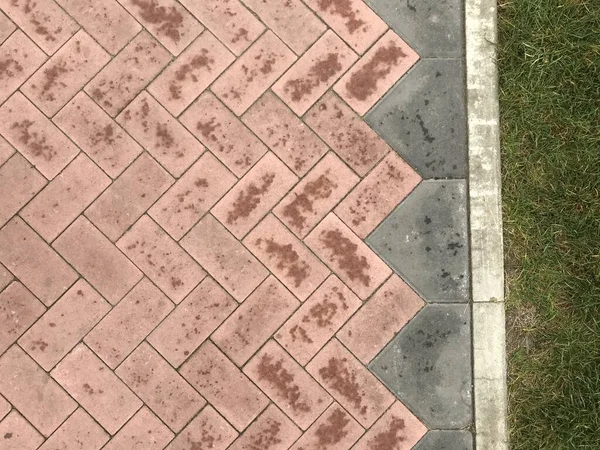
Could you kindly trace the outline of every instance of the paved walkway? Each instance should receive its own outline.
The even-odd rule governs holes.
[[[339,450],[471,450],[472,403],[466,172],[466,136],[462,9],[460,0],[435,1],[343,0],[0,0],[0,449]]]

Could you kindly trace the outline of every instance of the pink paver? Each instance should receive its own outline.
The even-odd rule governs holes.
[[[110,309],[110,305],[84,280],[80,279],[27,331],[19,341],[19,345],[47,371],[51,370],[102,318]]]
[[[197,415],[183,431],[179,433],[165,450],[193,450],[194,448],[201,450],[205,446],[211,450],[225,450],[235,439],[238,435],[234,428],[211,407],[207,406]]]
[[[111,59],[109,54],[84,31],[80,30],[43,65],[24,85],[20,90],[48,116],[53,116],[60,109]]]
[[[305,430],[322,414],[332,401],[331,397],[327,393],[316,381],[275,342],[271,340],[252,358],[244,368],[244,372],[301,428]]]
[[[3,450],[34,450],[38,448],[40,444],[44,441],[44,437],[33,427],[15,410],[0,423],[0,434],[3,438]]]
[[[3,138],[0,135],[0,166],[1,166],[15,153],[15,149]]]
[[[4,266],[0,264],[0,292],[2,292],[10,283],[13,279],[12,275]]]
[[[265,395],[211,342],[207,340],[180,369],[180,373],[193,386],[235,427],[240,431],[246,428],[260,413],[269,403]]]
[[[384,219],[390,214],[393,210],[421,181],[421,177],[395,152],[391,152],[382,160],[340,204],[334,211],[358,236],[364,239]]]
[[[46,55],[20,30],[16,30],[0,47],[0,103],[4,102],[26,80],[41,66],[46,59]]]
[[[132,225],[142,216],[146,209],[152,205],[173,183],[173,178],[151,157],[147,153],[143,153],[139,158],[126,169],[123,173],[87,210],[85,214],[106,236],[115,241]]]
[[[158,40],[173,54],[177,55],[183,51],[203,29],[202,25],[184,8],[176,0],[119,0],[122,5]]]
[[[127,107],[118,117],[117,121],[160,163],[174,176],[178,177],[203,153],[204,147],[148,93],[143,92],[133,101]]]
[[[202,33],[185,51],[150,84],[148,90],[173,116],[178,116],[202,92],[235,60],[235,56],[207,30]]]
[[[75,145],[48,119],[29,101],[21,93],[17,92],[0,107],[0,116],[4,118],[0,123],[0,133],[48,179],[52,179],[76,156],[79,151]]]
[[[141,272],[96,228],[86,219],[81,216],[53,243],[54,248],[82,274],[90,284],[96,288],[101,295],[113,305],[119,302],[128,291],[139,281],[142,276]]]
[[[0,261],[9,270],[40,300],[47,306],[55,302],[77,279],[77,275],[61,257],[47,244],[19,217],[15,217],[0,230]]]
[[[364,122],[334,94],[328,93],[307,113],[305,121],[345,162],[361,176],[365,175],[380,159],[390,151],[390,147]]]
[[[299,176],[304,175],[328,150],[327,146],[291,111],[272,93],[268,90],[244,115],[242,120],[256,135],[268,145],[271,150]]]
[[[293,186],[297,182],[297,178],[274,154],[269,152],[248,173],[231,191],[222,198],[212,210],[212,214],[218,219],[239,239],[246,235]]]
[[[275,450],[287,450],[292,444],[302,434],[296,425],[289,419],[274,405],[270,405],[252,425],[246,429],[242,435],[229,447],[229,450],[252,450],[256,449]]]
[[[251,12],[247,10],[241,2],[237,0],[204,0],[200,2],[192,0],[182,0],[181,2],[187,9],[234,53],[239,55],[260,36],[264,29],[262,23],[255,18]]]
[[[79,28],[78,24],[73,21],[53,0],[40,0],[33,2],[29,0],[6,0],[2,2],[2,10],[48,54],[51,55],[63,45]]]
[[[87,411],[101,425],[111,434],[115,433],[143,404],[116,375],[91,351],[84,344],[80,344],[55,367],[51,374]]]
[[[0,226],[2,226],[43,188],[46,183],[46,179],[24,158],[19,154],[14,154],[6,163],[0,167],[0,190],[3,194],[0,198]]]
[[[263,265],[211,215],[207,215],[181,240],[181,244],[200,264],[217,281],[240,303],[269,275]]]
[[[296,59],[294,54],[272,31],[267,31],[235,62],[213,83],[211,90],[238,116],[247,110],[279,77]]]
[[[83,409],[79,407],[56,431],[38,450],[98,450],[108,441],[110,437],[94,419]]]
[[[305,242],[361,299],[365,300],[376,290],[391,273],[390,269],[375,253],[331,212],[306,238]]]
[[[300,364],[305,365],[329,340],[336,332],[352,315],[363,304],[358,297],[333,274],[317,290],[276,333],[275,338]]]
[[[10,412],[12,407],[9,402],[0,395],[0,420],[1,420]]]
[[[326,266],[321,263],[309,249],[300,241],[273,215],[269,215],[247,235],[243,242],[253,253],[299,300],[304,301],[325,279],[330,273]]]
[[[0,359],[0,392],[20,413],[46,437],[50,435],[77,407],[75,401],[45,372],[22,350],[17,346],[12,346]]]
[[[360,54],[364,53],[375,41],[379,37],[387,30],[387,25],[361,0],[306,0],[307,5],[313,9],[325,22]]]
[[[196,414],[207,402],[150,346],[146,343],[142,343],[118,368],[115,372],[145,403],[156,414],[175,432],[179,432]]]
[[[369,363],[410,319],[423,307],[424,302],[409,286],[396,275],[392,276],[371,298],[362,308],[338,333],[338,339],[365,364]],[[373,333],[373,324],[377,324],[378,333]]]
[[[290,450],[349,450],[352,446],[359,438],[363,434],[364,430],[339,404],[333,403],[327,410],[307,431],[294,445]]]
[[[137,143],[92,100],[85,93],[80,92],[53,118],[53,122],[65,133],[99,166],[112,178],[116,178],[144,149]]]
[[[236,177],[229,171],[209,152],[205,152],[200,158],[149,210],[150,216],[157,222],[176,240],[180,240],[236,182]]]
[[[181,122],[235,174],[239,177],[246,173],[267,151],[266,146],[233,114],[210,92],[206,91],[188,109],[181,117]]]
[[[148,408],[143,407],[136,414],[114,437],[104,448],[104,450],[129,450],[136,447],[142,448],[145,450],[162,450],[172,439],[174,435]]]
[[[263,22],[274,32],[297,54],[302,54],[311,46],[326,29],[326,26],[299,0],[289,0],[282,2],[275,0],[245,0],[245,4],[256,13]]]
[[[337,80],[359,57],[332,31],[327,31],[300,59],[273,87],[274,92],[278,94],[297,115],[303,115]]]
[[[332,151],[331,152],[324,157],[273,210],[274,214],[300,238],[304,237],[322,218],[326,216],[341,199],[358,183],[359,179]]]
[[[349,352],[335,338],[321,350],[307,366],[308,372],[327,389],[332,396],[364,427],[369,427],[381,416],[394,401],[394,396]]]
[[[69,165],[40,192],[21,212],[21,217],[47,241],[51,242],[110,184],[110,178],[84,154],[80,153]]]
[[[212,339],[221,350],[230,357],[233,362],[241,366],[258,350],[261,346],[285,321],[300,304],[285,288],[281,283],[271,276],[260,285],[252,295],[212,334]]]
[[[4,13],[0,10],[0,44],[6,40],[13,32],[17,28]]]
[[[400,402],[396,401],[392,407],[385,413],[361,439],[354,448],[357,450],[369,450],[382,446],[388,446],[392,445],[394,449],[403,450],[410,450],[422,438],[428,429]]]
[[[113,369],[123,361],[127,356],[168,314],[173,309],[173,305],[148,279],[143,279],[117,306],[113,308],[85,338],[85,343],[109,366]]]
[[[235,309],[237,305],[233,298],[211,278],[206,278],[191,294],[170,313],[152,333],[147,340],[173,365],[178,368],[206,339]]]
[[[19,282],[14,282],[0,293],[0,354],[8,349],[39,317],[43,315],[46,310],[43,304],[34,296]]]
[[[135,20],[114,0],[57,0],[57,3],[61,5],[74,19],[110,53],[114,55],[122,49],[141,29],[140,24]]]
[[[412,67],[419,57],[397,34],[390,30],[369,50],[359,62],[355,64],[352,68],[335,86],[336,91],[359,115],[363,115]]]
[[[142,31],[108,64],[104,68],[84,89],[107,113],[114,117],[170,62],[171,56],[148,32]]]
[[[203,279],[206,274],[199,265],[148,216],[144,216],[118,241],[117,246],[174,302],[178,303],[186,297],[199,282]]]

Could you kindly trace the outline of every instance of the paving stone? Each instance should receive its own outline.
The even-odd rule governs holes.
[[[40,366],[49,371],[94,327],[111,308],[109,304],[84,280],[80,278],[19,340],[19,344]]]
[[[116,375],[91,351],[84,344],[80,344],[54,368],[51,374],[69,393],[99,424],[111,434],[115,434],[143,404]]]
[[[140,446],[145,450],[161,450],[171,441],[174,436],[172,432],[147,408],[143,407],[114,437],[104,448],[104,450],[129,450],[133,447]]]
[[[110,178],[84,154],[80,153],[75,159],[32,200],[28,204],[20,213],[21,217],[47,241],[51,242],[91,203],[111,182]]]
[[[369,245],[414,287],[429,302],[467,302],[469,297],[469,258],[467,229],[466,182],[462,180],[446,181],[434,181],[430,180],[422,183],[380,226],[368,239]]]
[[[109,188],[105,190],[87,210],[85,214],[110,240],[115,241],[142,216],[145,211],[173,184],[173,178],[151,157],[147,153],[143,153],[138,159],[131,164]]]
[[[100,426],[95,420],[80,407],[73,413],[38,450],[98,450],[108,441],[110,437]]]
[[[43,304],[34,296],[19,282],[14,282],[0,293],[0,354],[9,348],[46,310]]]
[[[212,405],[239,431],[244,430],[260,413],[269,403],[267,397],[210,341],[206,341],[179,370],[182,376],[203,395],[206,400]]]
[[[226,105],[238,116],[245,112],[293,63],[296,59],[294,54],[272,31],[267,31],[211,85],[211,89],[219,98]]]
[[[0,166],[2,166],[5,162],[9,160],[11,156],[15,153],[15,150],[5,139],[0,136]]]
[[[206,275],[200,266],[148,216],[144,216],[118,241],[117,246],[175,303],[181,302]]]
[[[187,110],[180,118],[182,123],[222,162],[239,178],[248,171],[267,151],[267,147],[232,113],[209,91],[205,91]]]
[[[181,241],[182,247],[188,251],[213,278],[217,281],[239,302],[244,301],[257,286],[267,277],[268,273],[262,264],[211,215],[206,215]]]
[[[142,31],[114,58],[85,86],[85,91],[113,118],[170,62],[171,56],[147,31]],[[118,5],[115,0],[103,0],[113,2]]]
[[[332,31],[328,30],[273,87],[274,92],[297,114],[301,116],[314,104],[357,59],[356,54]]]
[[[75,145],[48,119],[29,101],[21,93],[17,92],[0,107],[0,116],[4,117],[0,124],[0,133],[48,179],[52,179],[76,156],[79,151]]]
[[[285,321],[300,304],[291,293],[278,281],[270,275],[249,297],[212,335],[212,339],[219,348],[235,363],[240,366],[244,364]]]
[[[77,279],[77,275],[65,261],[32,230],[21,218],[15,216],[0,232],[0,262],[6,266],[31,292],[47,306],[55,302]]]
[[[238,434],[233,427],[214,410],[214,408],[207,406],[195,417],[183,431],[179,433],[165,450],[192,450],[196,448],[200,450],[206,445],[210,450],[224,450],[234,441]]]
[[[468,305],[428,305],[405,327],[379,356],[371,363],[370,368],[426,425],[434,429],[460,429],[470,425],[472,418],[472,387],[470,338],[470,309]]]
[[[459,430],[430,430],[413,449],[418,450],[473,450],[473,437],[470,432]]]
[[[45,62],[47,56],[20,30],[16,30],[0,47],[0,103],[4,102],[26,80]],[[0,30],[3,30],[1,23]]]
[[[179,432],[196,414],[206,403],[204,399],[149,345],[143,342],[118,368],[115,372],[145,403],[155,413],[175,432]]]
[[[11,411],[12,407],[12,406],[5,398],[0,395],[0,420],[1,420]]]
[[[147,89],[172,115],[178,116],[203,91],[235,60],[235,56],[207,30],[202,33],[187,49],[154,80]]]
[[[148,93],[142,92],[135,100],[131,102],[121,114],[117,117],[117,121],[163,166],[175,177],[179,176],[204,152],[204,147]]]
[[[33,427],[15,410],[0,423],[0,434],[3,438],[3,450],[34,450],[38,448],[40,444],[44,441],[44,437]]]
[[[17,346],[12,346],[0,359],[0,393],[38,430],[46,437],[53,433],[68,416],[76,409],[77,405],[69,395],[21,349]]]
[[[57,0],[58,3],[91,35],[110,53],[114,55],[118,53],[141,29],[140,24],[134,19],[114,0]]]
[[[465,99],[464,66],[460,60],[438,59],[427,59],[419,62],[366,116],[367,122],[406,160],[425,178],[465,178],[467,170],[467,127]]]
[[[136,285],[118,305],[114,307],[84,339],[85,343],[109,366],[113,369],[121,363],[127,356],[169,313],[173,309],[173,305],[148,279],[144,279]]]
[[[6,15],[0,10],[0,43],[2,43],[15,31],[16,27]]]
[[[207,278],[170,313],[152,333],[147,340],[173,365],[177,367],[187,359],[206,339],[235,309],[237,305],[233,298],[211,278]]]
[[[0,265],[0,292],[1,292],[10,284],[13,279],[13,277],[11,273],[1,264]]]
[[[464,44],[463,3],[459,0],[447,0],[437,1],[433,0],[409,1],[402,3],[392,0],[366,0],[367,4],[371,7],[395,30],[413,44],[418,53],[425,57],[460,57],[463,53]]]
[[[141,146],[128,135],[109,115],[84,93],[80,92],[53,118],[53,122],[65,133],[99,166],[113,179],[118,177],[136,158],[143,150]]]
[[[142,277],[142,273],[104,236],[86,219],[81,216],[54,242],[54,248],[82,274],[90,284],[96,288],[101,295],[113,305],[119,302],[123,297]]]
[[[49,116],[54,116],[110,59],[110,55],[84,31],[80,30],[62,47],[22,86],[21,91],[43,112]]]
[[[173,54],[177,55],[187,47],[204,29],[190,13],[175,0],[119,0],[122,5],[159,41]]]

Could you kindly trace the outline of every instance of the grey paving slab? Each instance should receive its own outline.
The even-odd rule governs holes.
[[[409,71],[366,117],[366,121],[408,162],[425,178],[466,178],[467,169],[467,136],[464,73],[463,61],[456,59],[429,59],[419,61],[413,70]]]
[[[413,449],[414,450],[473,450],[473,437],[470,432],[461,430],[432,430],[425,435]]]
[[[467,222],[466,180],[428,180],[422,182],[382,223],[367,239],[370,246],[398,273],[408,282],[429,302],[467,302],[469,298],[469,258]]]
[[[388,387],[404,403],[431,429],[461,429],[470,425],[472,420],[472,372],[471,368],[470,327],[471,318],[469,306],[460,304],[439,304],[426,306],[394,339],[374,360],[369,367]]]
[[[369,5],[399,34],[409,42],[422,57],[458,57],[464,54],[464,23],[463,0],[365,0]]]

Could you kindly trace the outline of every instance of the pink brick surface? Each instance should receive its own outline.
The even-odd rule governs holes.
[[[44,314],[45,310],[45,306],[22,285],[18,282],[14,282],[0,293],[0,354],[8,349],[38,318]]]
[[[6,15],[0,10],[0,43],[4,42],[13,32],[17,28]]]
[[[41,446],[39,450],[98,450],[108,441],[110,437],[94,419],[82,408],[78,408],[45,443]]]
[[[1,166],[15,153],[15,149],[3,138],[0,135],[0,166]]]
[[[3,438],[3,450],[35,450],[44,441],[44,437],[32,426],[14,409],[0,424],[0,434]]]
[[[160,421],[158,417],[147,408],[143,407],[115,436],[104,448],[106,450],[128,450],[135,446],[140,446],[146,450],[161,450],[173,439],[173,433]]]
[[[169,445],[166,450],[190,450],[196,448],[200,450],[205,446],[212,450],[224,450],[237,438],[237,433],[233,427],[211,407],[207,405]]]
[[[13,279],[12,275],[4,266],[0,264],[0,292],[2,292],[10,283]]]

